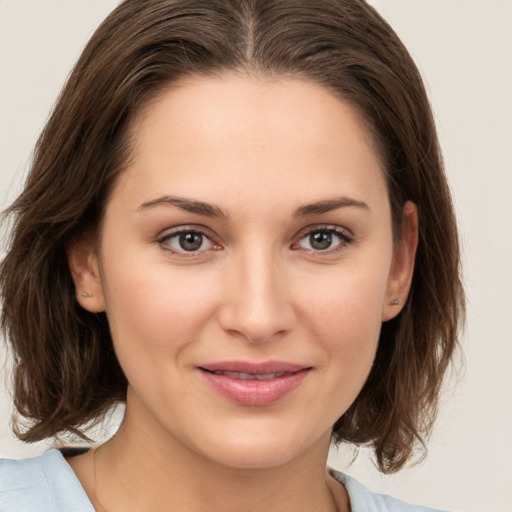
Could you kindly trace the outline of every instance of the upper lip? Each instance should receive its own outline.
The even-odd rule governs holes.
[[[220,361],[222,362],[217,362],[200,365],[199,368],[212,372],[223,371],[244,373],[258,375],[262,375],[276,373],[280,372],[285,373],[294,373],[305,369],[309,369],[310,367],[298,364],[288,362],[280,361],[250,362],[251,361]]]

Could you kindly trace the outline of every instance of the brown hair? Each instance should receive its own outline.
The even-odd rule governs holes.
[[[78,306],[66,256],[66,248],[76,237],[97,230],[110,191],[130,155],[128,131],[134,117],[156,95],[178,79],[195,74],[215,74],[229,69],[268,75],[299,75],[322,85],[357,108],[373,131],[384,161],[392,211],[395,237],[399,237],[403,205],[408,199],[417,205],[419,213],[419,244],[411,292],[400,316],[383,324],[376,359],[368,379],[358,398],[334,426],[333,440],[372,446],[382,472],[398,471],[428,435],[435,415],[441,383],[457,343],[458,328],[463,314],[463,292],[459,276],[459,251],[456,225],[431,111],[422,81],[409,54],[388,24],[364,0],[127,0],[120,4],[96,31],[76,65],[37,144],[34,161],[23,192],[6,213],[13,221],[9,250],[0,267],[0,283],[3,300],[2,327],[15,355],[14,398],[18,413],[31,423],[16,434],[27,443],[68,431],[83,436],[83,426],[103,415],[115,402],[124,400],[127,382],[115,356],[105,314],[91,314]]]

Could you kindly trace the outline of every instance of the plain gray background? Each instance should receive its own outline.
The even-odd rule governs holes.
[[[410,501],[460,511],[512,512],[512,289],[512,171],[510,160],[512,139],[512,0],[373,0],[374,4],[397,31],[415,59],[426,80],[437,120],[461,230],[468,300],[468,320],[463,342],[466,360],[466,373],[455,386],[454,380],[447,385],[440,416],[425,462],[411,470],[389,477],[379,475],[363,451],[357,461],[348,467],[352,452],[344,449],[332,454],[331,465],[356,476],[374,490],[386,492]],[[117,2],[112,0],[0,0],[0,208],[5,207],[19,192],[35,141],[76,58],[97,25]],[[22,446],[9,431],[10,398],[7,390],[0,390],[0,456],[19,457],[40,453],[46,446]],[[4,353],[3,345],[0,349],[0,363]]]

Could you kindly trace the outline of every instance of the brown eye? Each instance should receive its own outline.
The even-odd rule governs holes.
[[[185,229],[168,234],[159,241],[167,249],[176,254],[195,253],[202,253],[214,248],[215,246],[208,236],[199,231],[193,230]]]
[[[200,249],[203,243],[203,236],[201,233],[191,232],[186,233],[181,233],[179,236],[179,244],[182,249],[189,252],[192,251],[196,251]]]
[[[325,252],[329,252],[332,250],[341,249],[352,243],[352,237],[340,227],[327,227],[314,229],[304,234],[295,246],[308,251]]]
[[[321,232],[316,232],[309,235],[309,243],[312,249],[317,250],[324,250],[330,248],[332,244],[332,234],[327,232],[323,232],[319,231]]]

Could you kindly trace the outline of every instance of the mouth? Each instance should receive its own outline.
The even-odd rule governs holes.
[[[272,362],[258,363],[229,361],[203,365],[197,368],[213,390],[229,400],[245,406],[266,406],[277,402],[301,385],[305,378],[312,369],[311,367],[284,362]]]
[[[278,372],[263,374],[254,374],[242,372],[222,371],[216,371],[212,372],[215,375],[223,375],[234,379],[247,380],[253,380],[266,381],[276,379],[276,378],[285,376],[287,372]]]

